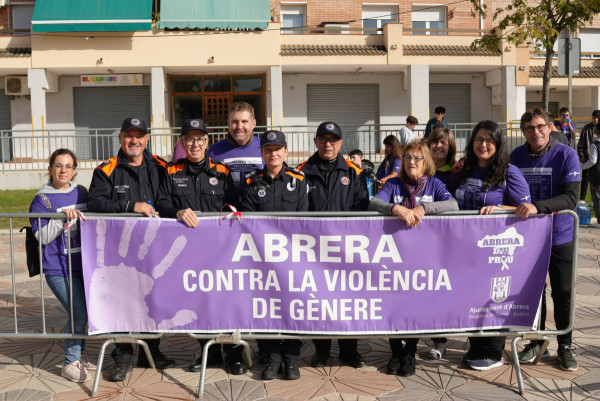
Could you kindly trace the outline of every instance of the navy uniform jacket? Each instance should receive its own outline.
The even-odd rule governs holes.
[[[266,168],[261,170],[257,169],[246,175],[246,181],[242,201],[242,209],[245,211],[308,211],[307,183],[303,173],[301,171],[287,167],[284,167],[278,176],[273,178],[266,172]]]
[[[121,148],[118,155],[102,163],[94,170],[88,197],[88,208],[90,212],[101,213],[118,213],[133,212],[135,203],[150,201],[155,205],[157,200],[160,183],[164,178],[166,162],[159,157],[151,154],[145,149],[143,153],[145,170],[142,175],[148,182],[140,182],[139,176],[129,164]]]
[[[219,212],[224,204],[237,205],[237,192],[229,169],[223,164],[212,159],[207,158],[202,170],[198,174],[191,168],[188,159],[181,159],[176,162],[167,165],[167,177],[163,182],[160,188],[157,209],[160,216],[174,218],[179,210],[189,208],[194,211],[207,212]]]
[[[328,183],[318,169],[319,160],[316,153],[298,167],[305,175],[308,182],[309,211],[362,211],[366,210],[369,202],[369,197],[365,178],[360,168],[339,154]]]

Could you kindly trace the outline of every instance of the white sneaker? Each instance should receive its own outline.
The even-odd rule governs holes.
[[[73,382],[80,383],[84,382],[89,379],[87,374],[87,370],[83,367],[79,361],[76,361],[68,365],[64,365],[61,372],[61,376]]]
[[[81,365],[88,370],[96,370],[96,365],[91,362],[86,351],[82,351],[81,356]]]

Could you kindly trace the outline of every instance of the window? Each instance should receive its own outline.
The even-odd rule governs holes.
[[[281,3],[281,27],[284,28],[302,27],[306,26],[306,4],[291,4]],[[283,30],[282,33],[293,34],[301,34],[306,32],[304,31],[298,30]]]
[[[600,29],[582,29],[579,33],[579,37],[581,41],[581,49],[582,57],[586,57],[596,58],[600,57]]]
[[[412,35],[444,35],[446,32],[431,32],[429,29],[446,29],[446,8],[443,7],[423,5],[421,6],[414,6],[412,10],[412,28],[428,29],[426,31],[413,31]]]
[[[30,35],[31,29],[31,22],[34,9],[34,4],[17,4],[13,3],[12,6],[13,30],[15,35]]]
[[[398,10],[398,6],[385,5],[364,5],[362,10],[363,28],[382,28],[386,23],[393,22],[397,22]],[[379,31],[368,30],[363,32],[363,34],[383,34]]]

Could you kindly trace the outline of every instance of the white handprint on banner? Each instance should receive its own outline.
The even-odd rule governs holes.
[[[89,315],[90,323],[99,331],[105,331],[115,327],[115,322],[127,322],[127,327],[140,327],[144,331],[165,330],[190,323],[197,319],[196,313],[188,309],[179,310],[173,317],[157,322],[149,316],[149,308],[145,301],[145,297],[152,292],[155,280],[161,277],[168,270],[185,247],[187,240],[184,236],[177,237],[166,255],[152,270],[150,275],[139,271],[134,267],[125,264],[136,219],[126,219],[125,226],[122,232],[119,244],[118,253],[122,261],[117,265],[105,266],[106,224],[106,219],[98,219],[96,229],[97,267],[92,275],[90,284],[89,303]],[[143,242],[137,250],[137,261],[142,262],[148,254],[149,249],[155,239],[157,231],[161,223],[160,219],[150,219],[145,233]]]

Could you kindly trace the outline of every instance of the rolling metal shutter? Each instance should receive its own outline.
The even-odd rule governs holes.
[[[11,116],[10,101],[4,90],[0,90],[0,130],[1,134],[0,141],[0,161],[10,161],[12,158],[12,123]]]
[[[134,86],[130,87],[73,87],[74,111],[74,116],[77,137],[76,149],[78,157],[85,159],[92,159],[101,160],[115,156],[119,148],[118,139],[116,135],[123,121],[129,117],[136,117],[144,119],[148,127],[151,123],[150,90],[149,86]],[[95,130],[99,128],[108,128],[105,130]]]
[[[429,99],[430,119],[434,116],[435,107],[442,106],[446,108],[446,118],[450,124],[454,124],[467,123],[471,122],[471,105],[470,84],[449,84],[431,83],[429,90]]]
[[[314,128],[313,133],[321,122],[328,121],[336,122],[342,128],[344,143],[341,152],[346,153],[353,149],[358,148],[367,153],[379,150],[378,136],[379,126],[379,84],[307,84],[307,118],[309,127]]]

